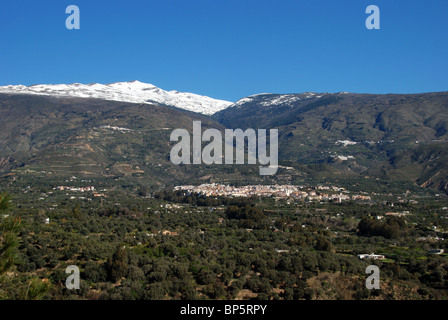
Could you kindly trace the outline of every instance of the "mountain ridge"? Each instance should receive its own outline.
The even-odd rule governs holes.
[[[228,129],[268,129],[275,128],[279,130],[279,169],[277,174],[268,178],[262,178],[263,182],[301,183],[305,180],[334,181],[342,179],[393,181],[407,181],[416,186],[428,187],[448,192],[448,92],[404,95],[400,94],[381,95],[377,94],[328,93],[322,94],[262,94],[253,96],[210,116],[164,105],[122,102],[85,98],[14,94],[0,94],[0,174],[26,177],[30,175],[61,177],[72,175],[119,178],[124,177],[138,183],[152,183],[156,184],[207,181],[255,183],[261,181],[257,166],[244,165],[175,166],[169,161],[170,150],[174,143],[170,141],[170,132],[176,128],[183,128],[192,133],[192,121],[202,121],[203,128]]]
[[[216,99],[209,97],[187,92],[181,92],[174,90],[170,91],[166,91],[154,85],[136,80],[128,82],[118,82],[106,84],[93,83],[87,84],[76,83],[68,84],[37,84],[28,86],[20,85],[0,86],[0,93],[9,94],[18,94],[39,95],[61,97],[67,97],[90,98],[112,101],[165,105],[203,114],[210,115],[230,106],[232,102]]]
[[[388,179],[399,179],[410,180],[421,186],[429,186],[448,191],[448,92],[438,92],[407,94],[368,94],[346,93],[304,94],[263,94],[241,99],[235,104],[211,116],[225,127],[246,129],[250,128],[268,129],[275,128],[279,130],[279,159],[284,161],[329,169],[340,176],[347,175],[372,176]]]

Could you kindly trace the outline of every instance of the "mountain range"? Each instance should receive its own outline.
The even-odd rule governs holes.
[[[447,191],[448,161],[448,92],[413,94],[358,94],[341,92],[337,93],[271,94],[262,94],[244,98],[228,108],[212,115],[218,122],[227,127],[279,129],[279,159],[292,163],[313,166],[320,165],[319,171],[331,177],[346,175],[370,176],[385,179],[412,181],[422,186],[430,186]]]
[[[238,183],[257,182],[297,183],[309,179],[329,181],[351,178],[372,181],[403,181],[422,187],[448,191],[448,92],[412,94],[359,94],[343,92],[335,93],[267,94],[253,95],[232,103],[187,93],[168,92],[148,84],[133,82],[105,85],[93,84],[18,86],[0,87],[0,174],[9,177],[29,177],[64,178],[72,175],[108,179],[125,179],[136,183],[160,186],[171,184],[213,181]],[[273,177],[259,177],[257,165],[174,165],[168,160],[171,147],[170,134],[175,128],[185,128],[191,132],[193,120],[201,120],[203,129],[214,128],[222,131],[226,128],[279,129],[279,171]]]
[[[84,84],[77,83],[71,84],[44,84],[27,86],[19,85],[10,85],[0,87],[0,93],[38,95],[58,97],[67,97],[90,98],[133,103],[159,104],[174,107],[209,115],[221,110],[233,104],[227,101],[214,99],[192,93],[173,91],[166,91],[151,84],[143,83],[139,81],[131,81],[129,82],[120,82],[108,84],[98,84],[100,83]]]

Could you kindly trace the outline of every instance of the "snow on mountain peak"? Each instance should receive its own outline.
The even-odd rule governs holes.
[[[15,94],[23,94],[44,95],[62,97],[69,97],[92,98],[107,100],[135,103],[160,104],[171,106],[199,113],[210,115],[226,108],[232,104],[232,102],[214,99],[209,97],[187,92],[171,91],[166,91],[153,85],[136,80],[128,82],[119,82],[107,84],[92,83],[88,84],[75,83],[71,84],[41,84],[28,86],[20,85],[11,85],[0,87],[0,93]]]

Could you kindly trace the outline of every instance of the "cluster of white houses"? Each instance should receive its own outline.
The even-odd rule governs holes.
[[[94,186],[80,187],[59,186],[58,186],[55,188],[53,188],[54,190],[63,191],[83,192],[91,192],[95,191],[95,187]]]
[[[332,200],[338,202],[353,200],[371,200],[371,196],[359,195],[349,195],[347,191],[343,188],[332,186],[319,186],[315,188],[309,188],[301,186],[291,185],[250,185],[238,187],[221,184],[212,183],[210,184],[202,184],[197,186],[191,185],[176,186],[173,190],[182,190],[191,193],[196,193],[207,196],[243,197],[260,196],[282,198],[289,198],[307,200]]]
[[[55,187],[57,188],[53,188],[53,190],[62,191],[81,192],[81,193],[86,192],[93,192],[93,196],[96,197],[105,197],[107,196],[103,193],[99,193],[106,191],[105,189],[101,190],[99,191],[101,192],[97,192],[94,186],[80,187],[60,186]],[[79,197],[79,199],[86,199],[83,197]],[[75,199],[75,197],[71,197],[70,199]]]

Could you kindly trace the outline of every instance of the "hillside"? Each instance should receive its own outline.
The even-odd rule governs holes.
[[[208,117],[183,110],[163,106],[106,101],[97,99],[64,98],[24,95],[0,95],[0,111],[2,115],[0,119],[0,174],[11,174],[35,176],[51,179],[74,176],[113,179],[126,178],[143,184],[163,186],[163,185],[207,177],[212,171],[214,176],[222,176],[226,179],[234,177],[238,179],[240,171],[254,171],[258,167],[251,168],[240,166],[233,168],[226,166],[175,166],[169,160],[170,149],[174,143],[170,142],[170,134],[176,128],[185,128],[191,131],[193,120],[201,120],[203,129],[210,127],[222,130],[223,127]]]
[[[51,180],[75,176],[115,180],[123,179],[134,183],[159,187],[182,183],[198,183],[208,181],[235,183],[298,183],[305,180],[326,181],[361,179],[365,181],[406,182],[419,186],[448,191],[448,92],[409,95],[376,95],[341,93],[335,94],[322,94],[310,93],[285,95],[263,94],[245,98],[211,117],[168,106],[132,103],[83,98],[0,94],[0,171],[2,175],[32,176]],[[177,128],[185,128],[190,131],[194,120],[201,120],[203,129],[216,128],[222,131],[227,128],[279,129],[279,170],[275,176],[259,177],[257,165],[173,165],[168,158],[174,142],[170,142],[170,133]]]
[[[314,166],[319,165],[323,174],[329,178],[337,176],[371,176],[383,179],[408,180],[423,186],[432,186],[446,191],[448,179],[448,134],[448,91],[439,93],[378,95],[374,94],[329,93],[279,94],[262,94],[244,98],[228,108],[212,116],[224,126],[234,128],[279,128],[279,159],[303,165]]]

